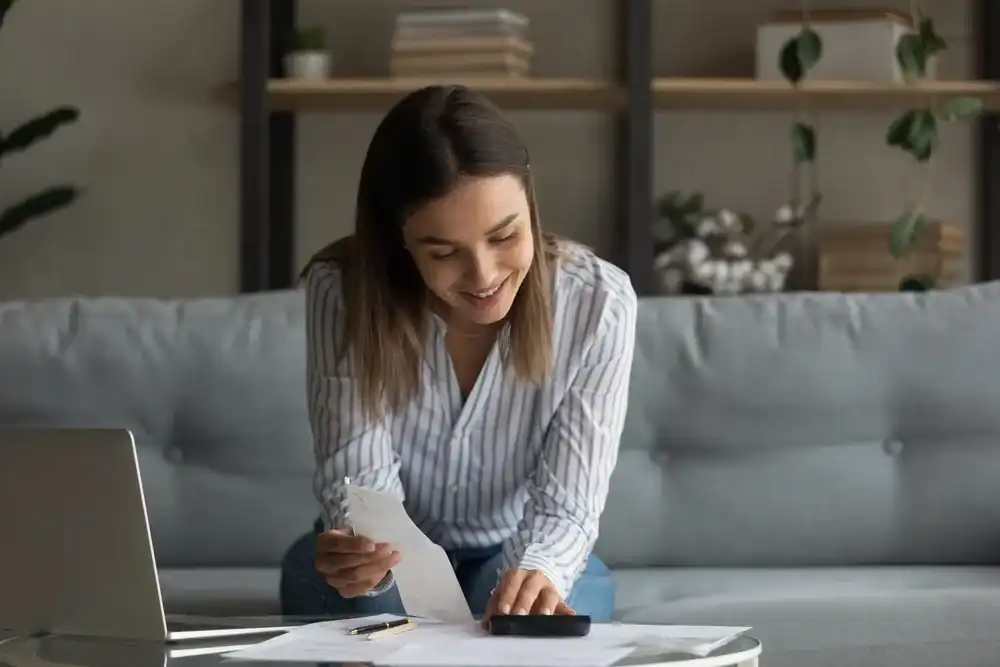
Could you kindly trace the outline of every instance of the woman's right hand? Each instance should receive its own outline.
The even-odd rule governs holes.
[[[342,530],[328,530],[317,535],[316,569],[335,590],[344,598],[353,598],[371,591],[400,560],[400,554],[385,543],[377,543],[364,537],[356,536]]]

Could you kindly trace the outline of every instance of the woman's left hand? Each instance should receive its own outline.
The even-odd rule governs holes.
[[[534,570],[511,569],[504,573],[492,594],[483,618],[484,625],[493,614],[575,615],[574,611],[564,602],[551,581],[541,572]]]

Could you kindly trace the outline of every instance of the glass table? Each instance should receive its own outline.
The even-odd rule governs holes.
[[[317,663],[282,663],[234,660],[222,654],[267,640],[268,636],[254,636],[172,643],[129,642],[109,639],[50,635],[36,638],[5,635],[0,630],[0,667],[282,667],[316,667]],[[761,642],[745,634],[705,657],[696,657],[689,654],[647,652],[623,659],[614,667],[757,667],[761,651]],[[273,617],[265,619],[256,616],[251,624],[261,623],[298,625],[332,618]],[[362,663],[338,662],[334,659],[317,667],[362,667]],[[226,619],[238,625],[238,619]]]

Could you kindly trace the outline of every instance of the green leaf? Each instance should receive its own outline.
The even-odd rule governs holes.
[[[700,193],[691,194],[681,207],[682,214],[686,217],[702,212],[704,209],[704,195]]]
[[[908,33],[900,37],[896,46],[896,58],[904,74],[908,79],[925,77],[927,68],[927,55],[923,41],[918,33]]]
[[[0,28],[3,25],[6,15],[12,7],[15,0],[0,0]]]
[[[25,150],[33,144],[49,136],[59,127],[76,121],[79,116],[79,112],[76,108],[65,106],[60,107],[27,122],[18,127],[5,137],[0,144],[0,158],[6,154]]]
[[[937,140],[938,130],[936,117],[930,110],[923,109],[914,111],[914,118],[910,128],[907,147],[908,152],[921,162],[928,160],[931,156]]]
[[[890,231],[889,248],[892,255],[898,259],[906,255],[917,241],[929,222],[928,218],[922,213],[915,211],[911,211],[903,214],[895,220]]]
[[[796,39],[797,47],[797,55],[803,74],[814,68],[821,58],[823,46],[821,38],[817,32],[810,28],[803,28]]]
[[[915,112],[911,110],[903,113],[893,121],[888,131],[886,139],[888,145],[895,147],[904,147],[910,134],[914,118]]]
[[[968,97],[956,97],[948,100],[940,106],[939,115],[946,121],[953,122],[967,120],[975,117],[982,113],[984,106],[982,100],[978,98]]]
[[[816,136],[815,131],[812,125],[801,122],[796,122],[792,128],[792,138],[795,163],[811,162],[814,160],[816,151]]]
[[[940,34],[936,32],[933,19],[929,17],[924,17],[919,21],[918,34],[923,45],[923,52],[928,59],[939,52],[944,51],[947,47],[947,43]]]
[[[919,161],[925,161],[930,158],[937,141],[938,133],[937,119],[929,109],[917,109],[905,112],[895,119],[890,126],[886,136],[886,141],[888,145],[896,147],[911,155]]]
[[[33,219],[49,214],[72,203],[78,197],[79,192],[76,188],[69,186],[58,186],[50,188],[31,196],[19,203],[11,206],[0,214],[0,237],[11,233],[19,229]]]
[[[917,274],[904,277],[900,283],[899,288],[900,291],[925,292],[934,289],[935,285],[935,280],[931,276],[923,274]]]
[[[797,38],[791,38],[784,44],[779,55],[779,68],[785,78],[793,84],[797,84],[805,75],[798,52],[798,39]]]

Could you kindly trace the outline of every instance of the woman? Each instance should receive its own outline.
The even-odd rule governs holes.
[[[314,530],[294,544],[283,561],[281,592],[283,614],[403,612],[391,573],[401,556],[389,547],[351,534],[342,510],[344,481],[399,496],[415,524],[448,552],[473,613],[488,618],[491,613],[587,614],[599,620],[610,617],[614,594],[608,570],[592,554],[624,423],[635,330],[636,296],[626,273],[586,250],[543,235],[538,218],[527,148],[494,105],[468,88],[431,86],[411,93],[391,109],[374,134],[360,176],[354,235],[322,250],[305,269],[309,404],[317,458],[315,490],[325,514]]]

